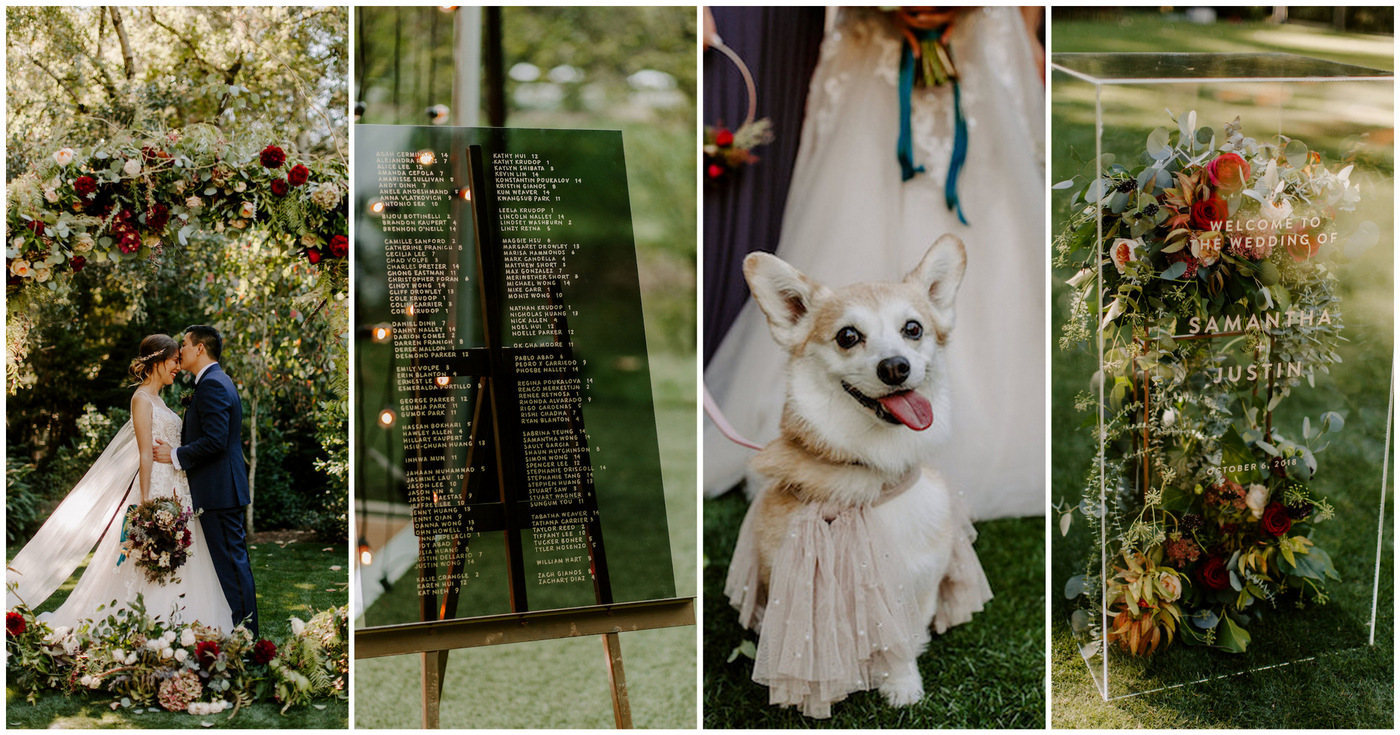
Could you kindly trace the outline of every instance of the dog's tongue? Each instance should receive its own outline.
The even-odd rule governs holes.
[[[928,428],[933,423],[933,412],[929,401],[915,391],[911,390],[885,396],[878,399],[883,408],[912,430],[920,431]]]

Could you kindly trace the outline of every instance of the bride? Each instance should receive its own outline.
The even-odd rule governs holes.
[[[179,446],[182,420],[160,397],[180,371],[179,344],[166,334],[146,336],[129,370],[138,385],[131,399],[131,420],[120,430],[97,461],[9,565],[7,610],[21,604],[35,610],[67,580],[96,543],[98,548],[72,593],[57,609],[39,616],[54,627],[78,628],[85,620],[102,619],[119,607],[128,607],[141,595],[148,613],[171,624],[199,623],[229,631],[233,628],[230,610],[211,561],[199,523],[194,518],[187,524],[193,538],[188,560],[169,584],[148,582],[134,562],[118,563],[123,518],[129,507],[156,497],[176,497],[187,509],[192,506],[186,474],[151,458],[156,438],[172,446]]]

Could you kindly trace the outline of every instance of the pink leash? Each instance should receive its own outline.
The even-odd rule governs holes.
[[[703,405],[706,414],[723,435],[732,441],[742,446],[756,450],[762,450],[763,447],[741,436],[730,424],[722,413],[706,387],[702,385],[703,395]]]

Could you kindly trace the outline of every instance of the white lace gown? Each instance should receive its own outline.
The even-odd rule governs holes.
[[[948,346],[953,387],[953,438],[928,460],[964,498],[976,519],[1045,513],[1045,269],[1048,246],[1044,221],[1044,92],[1017,8],[988,6],[967,12],[957,21],[949,43],[958,70],[969,148],[958,191],[968,225],[962,225],[944,203],[944,184],[955,138],[952,87],[913,90],[911,122],[916,163],[927,171],[903,183],[895,152],[899,128],[897,86],[902,40],[886,14],[864,9],[844,9],[824,42],[811,85],[805,122],[776,254],[817,280],[830,285],[901,279],[939,236],[950,231],[964,240],[969,261],[956,302],[957,322]],[[750,299],[705,372],[706,385],[738,432],[762,445],[776,437],[785,395],[783,372],[785,357],[773,343],[763,316]],[[707,495],[721,494],[742,480],[752,451],[731,443],[706,421],[704,440],[704,482]]]
[[[118,565],[121,524],[126,508],[139,502],[139,485],[133,482],[130,500],[122,504],[119,516],[113,520],[99,542],[95,553],[72,593],[56,611],[39,616],[53,626],[78,627],[83,620],[105,618],[116,607],[127,607],[140,593],[149,614],[167,622],[186,624],[197,622],[225,630],[232,630],[231,613],[212,563],[198,518],[194,516],[189,522],[192,538],[191,550],[186,562],[176,575],[180,581],[162,585],[148,581],[130,560]],[[150,497],[176,497],[187,508],[192,507],[186,474],[169,464],[155,463],[152,470]],[[182,419],[162,402],[152,399],[152,436],[174,447],[180,445]]]

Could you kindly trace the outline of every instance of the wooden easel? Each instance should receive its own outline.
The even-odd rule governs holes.
[[[602,636],[616,725],[621,729],[633,726],[618,632],[695,625],[693,597],[614,605],[586,438],[576,448],[582,468],[580,497],[588,517],[584,526],[596,605],[531,613],[528,600],[521,531],[530,526],[528,501],[520,490],[526,486],[508,452],[518,451],[505,422],[517,419],[511,412],[508,378],[512,373],[495,327],[500,324],[501,297],[495,275],[501,265],[493,186],[485,175],[482,147],[471,145],[455,180],[470,180],[469,196],[456,199],[459,206],[469,206],[476,241],[476,270],[479,274],[484,347],[460,350],[450,359],[416,361],[416,366],[431,366],[450,382],[462,378],[471,379],[473,413],[464,467],[478,466],[477,449],[488,441],[493,452],[485,460],[486,472],[465,472],[461,483],[462,521],[473,529],[452,537],[447,570],[448,585],[444,595],[429,590],[420,596],[420,623],[379,627],[355,633],[356,659],[417,653],[421,655],[423,728],[439,728],[439,713],[448,655],[451,649],[591,635]],[[504,531],[511,614],[460,619],[456,617],[461,585],[454,582],[463,571],[467,539],[472,533]],[[540,348],[540,353],[572,362],[572,349],[567,340],[556,340],[556,344]],[[438,565],[419,551],[419,579],[438,579]],[[575,437],[583,437],[581,415],[568,419]],[[550,304],[562,305],[562,293],[557,283],[550,290]],[[555,333],[568,335],[566,317],[561,315]],[[498,498],[491,503],[465,502],[484,494]]]

